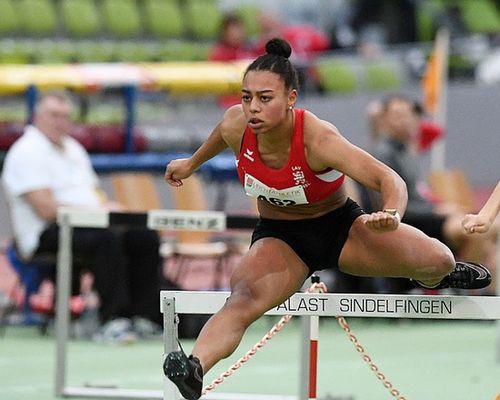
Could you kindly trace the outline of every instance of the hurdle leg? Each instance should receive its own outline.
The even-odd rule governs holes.
[[[303,341],[302,377],[303,379],[300,393],[301,399],[312,400],[316,400],[317,396],[317,374],[318,352],[319,324],[319,315],[312,315],[302,319],[303,323],[302,335]],[[322,293],[325,289],[316,286],[306,290],[306,292],[313,293]],[[311,275],[311,281],[313,285],[320,284],[320,279],[318,275]],[[307,381],[307,387],[305,384]]]
[[[308,394],[308,386],[305,382],[309,382],[308,366],[309,354],[309,345],[308,341],[309,327],[309,317],[303,316],[300,317],[301,323],[301,350],[299,384],[299,400],[307,400]]]
[[[178,346],[177,342],[178,338],[178,318],[175,312],[175,299],[171,298],[162,298],[163,321],[164,357],[171,352],[177,350]],[[177,388],[168,378],[164,377],[164,400],[178,400],[181,398]]]
[[[496,268],[496,295],[500,297],[500,238],[498,238],[497,241],[497,247]],[[497,363],[500,363],[500,320],[496,320],[497,330],[497,340],[496,359]]]
[[[56,396],[64,396],[66,387],[67,351],[67,345],[69,333],[69,324],[70,318],[69,301],[71,288],[72,262],[72,234],[73,230],[69,222],[69,216],[63,216],[60,221],[59,242],[57,266],[57,285],[55,330],[56,340],[56,358],[55,391]]]
[[[319,316],[311,316],[309,319],[309,389],[308,400],[316,400],[317,396],[317,373],[318,351],[319,327]]]

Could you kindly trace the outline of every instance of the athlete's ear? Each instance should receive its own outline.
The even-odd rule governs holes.
[[[298,94],[296,89],[291,89],[289,92],[287,104],[289,109],[293,108],[297,100]]]

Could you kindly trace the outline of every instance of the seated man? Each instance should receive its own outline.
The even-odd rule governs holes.
[[[389,96],[383,103],[380,126],[381,134],[372,151],[374,156],[397,172],[406,183],[408,192],[408,205],[402,221],[416,227],[431,236],[447,244],[454,252],[460,258],[482,263],[491,263],[490,257],[494,254],[494,234],[479,236],[468,235],[462,230],[461,222],[464,217],[464,212],[454,205],[442,203],[433,204],[419,193],[420,163],[418,152],[418,145],[416,140],[420,122],[419,110],[415,106],[415,102],[403,96]],[[378,201],[376,194],[370,192],[371,203],[375,208]]]
[[[9,150],[6,156],[2,176],[3,184],[9,206],[16,246],[20,255],[27,260],[36,259],[42,255],[56,255],[58,250],[58,226],[56,222],[57,211],[60,206],[88,207],[109,207],[99,193],[99,182],[88,155],[82,146],[67,134],[71,127],[70,117],[73,102],[65,91],[51,91],[42,94],[35,107],[34,124],[26,127],[23,135]],[[158,303],[160,270],[159,239],[157,232],[145,229],[116,229],[76,228],[73,235],[74,273],[73,291],[77,284],[80,273],[83,269],[88,270],[95,276],[94,286],[100,299],[100,319],[103,324],[100,339],[130,340],[138,336],[133,327],[140,327],[142,334],[146,325],[153,331],[161,320]]]

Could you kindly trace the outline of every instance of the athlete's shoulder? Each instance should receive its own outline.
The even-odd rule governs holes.
[[[244,116],[243,108],[241,104],[236,104],[226,109],[224,113],[223,119],[233,119],[241,117],[245,117]]]
[[[226,110],[222,119],[217,128],[226,144],[237,154],[239,151],[241,144],[241,140],[247,124],[241,105],[235,105]]]
[[[309,136],[312,135],[314,136],[326,134],[340,134],[337,128],[332,122],[322,119],[315,114],[308,110],[304,110],[304,133]]]
[[[242,105],[234,105],[227,109],[224,114],[221,123],[221,128],[225,131],[233,131],[243,132],[247,123],[243,110]]]

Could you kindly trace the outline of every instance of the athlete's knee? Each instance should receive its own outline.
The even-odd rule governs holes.
[[[445,245],[439,241],[434,238],[435,243],[430,264],[431,268],[429,272],[434,276],[443,276],[447,275],[452,271],[455,266],[455,259],[453,254],[451,250]]]
[[[248,288],[238,288],[233,290],[230,296],[227,300],[224,306],[225,310],[233,313],[236,319],[238,319],[243,325],[248,326],[262,315],[266,310],[261,305],[260,299]]]

